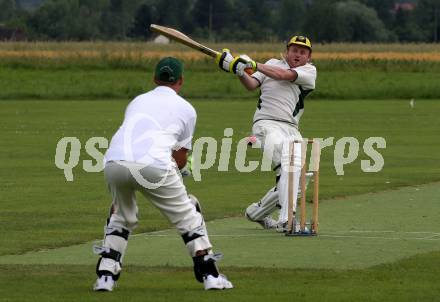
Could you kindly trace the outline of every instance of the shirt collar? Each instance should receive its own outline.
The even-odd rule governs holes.
[[[154,90],[159,92],[170,93],[177,94],[176,91],[171,88],[167,86],[157,86]]]

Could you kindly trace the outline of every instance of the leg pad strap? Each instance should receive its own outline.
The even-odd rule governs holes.
[[[119,278],[121,270],[121,262],[120,262],[122,254],[119,252],[110,248],[95,246],[94,249],[94,253],[101,256],[97,263],[96,270],[97,275],[100,277],[104,275],[111,275],[115,281]]]
[[[203,224],[198,227],[188,232],[181,235],[183,240],[185,244],[198,238],[204,236],[206,236],[206,229],[204,224]]]
[[[108,236],[112,235],[124,238],[127,241],[130,234],[130,231],[126,229],[122,228],[118,228],[110,227],[107,226],[105,230],[105,235]]]
[[[107,258],[112,259],[118,262],[120,262],[122,255],[121,253],[113,249],[106,247],[104,247],[94,246],[94,253],[100,255],[101,255],[102,258]]]

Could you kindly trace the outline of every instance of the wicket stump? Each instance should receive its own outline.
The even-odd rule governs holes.
[[[296,140],[289,143],[289,159],[288,182],[288,223],[286,236],[315,236],[318,232],[318,215],[319,193],[319,176],[320,154],[320,147],[319,140],[315,139],[310,139],[306,141],[302,140]],[[300,207],[300,227],[299,231],[296,231],[296,209],[293,209],[294,199],[294,186],[295,182],[294,163],[294,159],[295,143],[301,143],[301,163],[300,184],[301,188]],[[313,172],[314,185],[313,192],[313,202],[312,219],[310,225],[310,229],[306,231],[306,178],[307,166],[306,162],[307,154],[307,148],[310,143],[312,146],[310,168],[309,170]]]

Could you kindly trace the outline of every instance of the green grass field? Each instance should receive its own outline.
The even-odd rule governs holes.
[[[8,67],[0,69],[0,97],[5,100],[28,99],[57,100],[64,99],[86,99],[109,100],[114,99],[119,100],[123,98],[129,99],[155,86],[152,80],[153,73],[140,70],[101,70],[97,69],[87,70],[78,69],[52,70],[17,69]],[[366,79],[365,72],[361,69],[346,71],[318,71],[317,87],[319,87],[308,99],[352,100],[357,99],[379,99],[383,100],[396,99],[436,99],[440,94],[440,85],[438,85],[438,72],[427,71],[421,72],[396,71],[392,72],[376,71],[369,71]],[[218,70],[213,66],[209,66],[209,71],[187,70],[185,77],[186,83],[197,83],[197,85],[190,84],[183,88],[182,95],[190,99],[207,100],[217,99],[232,100],[247,98],[253,100],[257,98],[258,92],[250,93],[241,87],[235,76]]]
[[[103,137],[109,140],[122,121],[124,109],[132,97],[152,87],[152,68],[157,60],[151,57],[120,58],[111,55],[147,50],[160,53],[171,49],[186,52],[186,48],[177,45],[159,46],[141,43],[0,43],[0,126],[2,137],[0,152],[0,203],[0,226],[4,232],[0,239],[0,301],[266,301],[270,300],[381,301],[439,301],[440,245],[440,150],[439,137],[440,87],[438,83],[440,64],[436,59],[438,45],[380,45],[348,44],[316,45],[316,53],[377,52],[414,53],[415,60],[317,60],[318,74],[317,89],[306,101],[300,129],[304,137],[333,138],[333,145],[322,150],[321,168],[319,236],[312,238],[288,238],[273,231],[264,230],[243,218],[243,211],[249,203],[256,201],[275,183],[271,172],[239,173],[234,164],[237,141],[249,134],[258,94],[245,91],[233,76],[220,71],[207,59],[186,61],[186,85],[181,93],[198,109],[197,137],[214,137],[220,145],[226,127],[234,129],[233,144],[228,172],[217,171],[219,158],[210,169],[201,171],[202,182],[185,179],[188,190],[200,199],[215,250],[226,254],[219,265],[236,287],[231,291],[205,292],[193,277],[191,261],[180,238],[172,227],[149,202],[139,195],[139,226],[130,240],[121,279],[115,291],[109,294],[95,293],[91,290],[95,277],[96,256],[92,254],[92,245],[100,241],[110,201],[102,173],[85,173],[82,162],[93,158],[84,151],[87,140],[92,137]],[[67,182],[62,171],[55,166],[56,145],[62,137],[77,137],[81,143],[80,159],[73,171],[73,182]],[[344,175],[336,175],[334,145],[343,137],[355,137],[359,143],[358,159],[344,166]],[[370,137],[383,137],[386,141],[386,149],[377,149],[384,159],[383,169],[376,173],[362,172],[361,161],[370,159],[363,149],[365,140]],[[279,45],[239,44],[232,48],[243,52],[278,51]],[[24,57],[35,51],[71,52],[74,57]],[[261,155],[259,150],[248,149],[247,160],[259,160]],[[83,58],[80,51],[97,51],[99,57]],[[432,56],[433,61],[416,60],[419,52]],[[7,56],[10,51],[22,51],[23,57]],[[222,45],[209,45],[217,50]]]
[[[220,172],[214,167],[202,173],[202,182],[187,181],[188,188],[202,201],[212,240],[218,250],[226,253],[220,267],[234,282],[236,289],[229,292],[205,293],[192,278],[191,264],[181,240],[167,222],[147,201],[140,197],[140,225],[130,242],[126,260],[126,267],[117,290],[104,298],[112,301],[125,297],[131,300],[169,301],[180,297],[182,301],[197,300],[263,301],[272,298],[290,299],[294,297],[320,299],[324,295],[328,301],[436,300],[440,292],[436,280],[440,258],[440,231],[438,197],[440,192],[439,145],[436,141],[440,124],[437,115],[440,105],[438,100],[416,100],[412,108],[407,100],[361,100],[331,101],[312,100],[306,104],[306,112],[302,121],[302,134],[308,137],[334,137],[336,141],[344,136],[356,137],[360,143],[359,159],[344,167],[345,176],[337,176],[333,165],[334,147],[324,149],[322,155],[321,180],[320,235],[316,238],[287,238],[274,232],[261,230],[243,218],[242,213],[247,204],[258,199],[273,183],[271,172],[238,173],[234,167],[234,148],[229,172]],[[102,173],[85,173],[82,168],[82,161],[92,158],[82,149],[79,165],[73,169],[74,182],[66,182],[63,171],[55,167],[54,160],[56,144],[64,136],[77,136],[83,145],[92,136],[110,137],[120,123],[127,100],[111,101],[4,101],[0,102],[0,125],[6,147],[0,149],[2,209],[0,223],[8,235],[0,238],[0,295],[4,301],[92,301],[104,299],[101,295],[91,292],[96,258],[91,253],[92,244],[100,238],[109,202]],[[248,134],[255,103],[247,99],[197,101],[192,101],[199,115],[196,137],[209,136],[221,140],[224,128],[234,128],[234,143]],[[370,136],[385,137],[387,149],[378,149],[386,161],[383,170],[378,173],[363,173],[359,161],[367,158],[362,150],[363,141]],[[249,159],[259,159],[259,150],[250,150]]]

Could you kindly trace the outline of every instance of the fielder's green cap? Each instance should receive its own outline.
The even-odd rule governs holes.
[[[161,59],[156,66],[155,73],[155,79],[162,82],[173,83],[177,82],[181,78],[183,71],[183,65],[180,61],[175,58],[171,57],[166,57]]]

